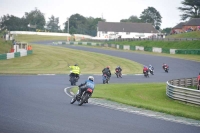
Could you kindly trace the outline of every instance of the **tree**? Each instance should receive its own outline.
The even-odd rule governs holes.
[[[162,30],[162,33],[170,34],[170,33],[172,29],[173,28],[166,28]]]
[[[88,26],[87,30],[87,34],[92,36],[96,36],[97,34],[97,25],[99,21],[101,21],[105,22],[105,19],[100,18],[96,18],[90,17],[85,19],[87,20],[87,25]]]
[[[1,17],[0,22],[0,27],[3,31],[4,30],[6,29],[10,31],[17,30],[23,30],[22,20],[19,18],[15,16],[11,15],[3,15],[5,16]]]
[[[141,20],[136,16],[133,15],[131,16],[127,19],[123,19],[119,21],[121,22],[128,22],[137,23],[141,23]]]
[[[79,14],[73,14],[75,15],[71,15],[69,19],[69,33],[72,34],[84,34],[94,36],[96,36],[97,31],[97,27],[98,21],[105,21],[105,20],[101,18],[85,17]],[[64,32],[68,32],[68,20],[63,24],[65,25]]]
[[[59,20],[58,16],[57,18],[52,15],[49,19],[48,23],[47,24],[47,29],[52,32],[56,32],[60,31],[60,26],[57,24],[59,24]]]
[[[84,27],[85,29],[84,25],[86,24],[86,18],[83,16],[79,14],[75,14],[71,16],[70,15],[69,22],[70,22],[69,27],[70,30],[69,31],[70,34],[84,34]],[[68,31],[68,21],[65,22],[65,26],[64,30],[65,32]],[[73,30],[71,29],[73,26]]]
[[[46,22],[45,23],[45,18],[43,13],[39,10],[36,8],[34,9],[36,10],[32,10],[32,11],[28,13],[29,12],[25,12],[25,16],[24,17],[29,24],[32,25],[36,25],[36,28],[39,29],[43,30]]]
[[[180,3],[183,4],[183,7],[179,7],[178,9],[184,13],[181,15],[179,16],[181,16],[181,20],[185,20],[189,18],[199,18],[200,16],[200,0],[184,0]]]
[[[162,22],[162,19],[161,21],[162,17],[158,11],[153,7],[148,7],[148,8],[144,10],[140,16],[141,21],[145,23],[152,23],[153,26],[158,30],[159,30]]]

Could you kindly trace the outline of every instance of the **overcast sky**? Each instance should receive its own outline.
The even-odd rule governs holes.
[[[158,11],[159,11],[162,17],[162,21],[161,28],[173,27],[180,22],[181,22],[180,17],[181,12],[176,8],[184,6],[180,2],[184,0],[0,0],[0,16],[8,14],[20,17],[24,16],[25,12],[29,12],[37,7],[45,16],[47,22],[48,18],[52,15],[59,18],[61,28],[64,28],[63,23],[72,15],[77,13],[85,17],[90,17],[90,16],[95,18],[99,17],[103,17],[108,22],[118,22],[122,19],[128,19],[132,14],[139,17],[142,12],[149,7],[154,7]]]

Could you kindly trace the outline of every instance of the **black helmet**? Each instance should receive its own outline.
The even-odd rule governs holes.
[[[78,66],[78,64],[73,65],[76,66]]]

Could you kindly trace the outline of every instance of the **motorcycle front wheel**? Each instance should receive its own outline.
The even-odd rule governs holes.
[[[76,100],[76,96],[73,96],[73,97],[70,102],[72,105]]]

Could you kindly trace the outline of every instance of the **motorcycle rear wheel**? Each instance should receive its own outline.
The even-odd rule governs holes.
[[[89,98],[88,93],[84,93],[84,94],[81,98],[78,104],[80,107],[84,102],[85,104],[85,101]]]

